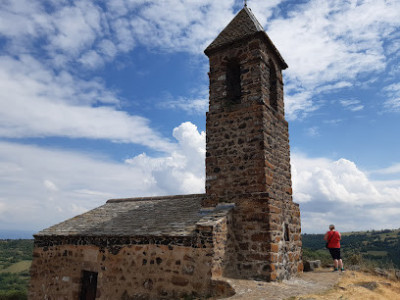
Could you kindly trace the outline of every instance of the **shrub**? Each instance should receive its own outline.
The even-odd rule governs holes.
[[[27,298],[27,294],[25,291],[21,291],[11,290],[10,291],[0,292],[0,300],[26,300]]]

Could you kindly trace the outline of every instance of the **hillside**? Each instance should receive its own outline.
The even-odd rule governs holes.
[[[346,266],[360,264],[384,268],[395,268],[400,269],[400,229],[395,230],[389,230],[342,233],[342,244]],[[26,299],[26,294],[29,277],[29,269],[32,256],[33,240],[0,240],[0,299]],[[322,234],[303,234],[303,257],[306,259],[320,259],[327,264],[331,264],[331,259],[328,252],[325,248],[325,242]],[[381,291],[384,287],[381,283],[375,292]]]
[[[0,240],[0,300],[6,300],[10,299],[17,300],[27,299],[27,290],[29,279],[29,270],[32,258],[33,240]]]
[[[392,230],[387,229],[385,230],[376,231],[356,232],[342,233],[342,239],[341,244],[344,256],[349,262],[355,264],[361,260],[377,267],[388,268],[395,268],[400,269],[400,229]],[[302,234],[304,257],[315,258],[329,258],[329,253],[325,249],[325,242],[323,239],[324,234]]]

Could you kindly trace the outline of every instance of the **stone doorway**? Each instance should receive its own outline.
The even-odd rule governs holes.
[[[81,287],[82,285],[81,291],[80,300],[95,300],[96,296],[97,284],[97,278],[98,274],[97,272],[83,271],[82,281]]]

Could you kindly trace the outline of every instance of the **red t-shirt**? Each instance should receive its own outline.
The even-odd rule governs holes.
[[[339,232],[335,231],[329,231],[327,232],[328,236],[327,240],[329,241],[328,246],[328,248],[340,248],[340,236]]]

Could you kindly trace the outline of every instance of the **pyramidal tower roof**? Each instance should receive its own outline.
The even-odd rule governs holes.
[[[224,46],[232,43],[235,41],[240,40],[246,37],[259,33],[265,37],[267,42],[272,48],[275,53],[282,64],[283,69],[287,68],[287,65],[274,45],[265,32],[263,27],[258,21],[254,15],[249,8],[245,5],[237,14],[232,20],[223,30],[212,43],[208,46],[204,52],[208,55],[211,52]]]

